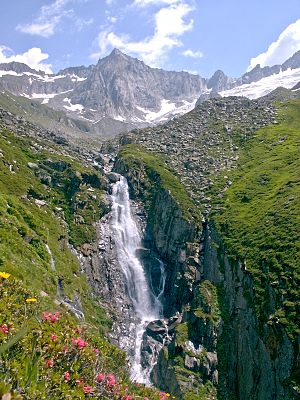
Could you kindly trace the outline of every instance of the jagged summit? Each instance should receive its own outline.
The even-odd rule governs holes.
[[[97,63],[97,65],[98,65],[104,62],[113,62],[123,60],[135,60],[135,59],[128,55],[122,52],[117,48],[114,48],[109,55],[99,59]]]
[[[61,70],[56,74],[47,74],[41,71],[36,71],[24,64],[15,62],[0,65],[0,88],[15,95],[34,99],[56,110],[63,111],[73,118],[90,125],[90,130],[99,134],[108,133],[115,133],[132,128],[161,123],[191,110],[199,98],[198,103],[210,97],[233,95],[254,98],[267,94],[279,86],[290,88],[298,82],[297,68],[300,68],[300,50],[280,66],[264,67],[257,66],[251,71],[236,79],[229,77],[221,70],[217,70],[209,80],[186,72],[167,71],[149,66],[142,61],[125,54],[115,47],[110,54],[98,61],[96,65],[72,67]],[[271,82],[258,90],[254,88],[245,92],[245,84],[260,82],[264,79],[272,76]],[[110,121],[108,128],[106,120]]]
[[[6,63],[0,63],[0,71],[12,71],[18,73],[18,74],[27,72],[34,73],[44,73],[41,71],[37,71],[29,67],[27,64],[19,62],[13,61],[12,62]]]

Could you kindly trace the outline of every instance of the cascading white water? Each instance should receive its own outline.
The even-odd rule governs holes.
[[[131,378],[139,383],[149,383],[149,375],[150,371],[143,371],[141,364],[141,344],[146,325],[151,321],[162,318],[162,308],[161,297],[163,292],[165,280],[163,270],[163,263],[160,264],[162,281],[161,281],[158,294],[156,297],[150,289],[143,266],[137,256],[137,251],[141,246],[141,239],[138,229],[131,212],[127,180],[122,176],[119,181],[113,185],[112,200],[112,226],[115,236],[115,241],[118,254],[118,259],[124,273],[126,280],[128,293],[140,322],[136,330],[135,354],[132,363]]]

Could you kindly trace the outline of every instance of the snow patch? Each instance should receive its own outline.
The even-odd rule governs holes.
[[[70,105],[64,105],[63,107],[70,111],[76,112],[77,111],[82,112],[84,108],[84,106],[80,104],[72,104],[70,100],[71,99],[65,98],[63,101],[68,103]]]
[[[18,76],[22,76],[22,74],[19,74],[14,71],[6,71],[0,70],[0,77],[7,75]]]
[[[2,77],[6,75],[8,75],[20,77],[25,76],[38,78],[36,79],[46,82],[55,82],[55,80],[62,79],[66,77],[66,75],[60,75],[52,76],[45,74],[46,75],[41,75],[36,73],[26,72],[21,73],[17,73],[14,71],[6,71],[0,70],[0,77]]]
[[[223,91],[219,93],[222,97],[235,96],[242,96],[246,97],[250,99],[256,99],[266,95],[274,90],[278,87],[282,87],[290,89],[297,84],[300,80],[300,68],[295,69],[289,69],[285,71],[263,78],[259,81],[248,84],[241,85],[229,90]]]
[[[71,78],[72,82],[79,82],[84,81],[88,78],[82,78],[76,75],[77,74],[73,74],[71,75],[67,75]]]
[[[186,113],[192,110],[195,106],[197,99],[190,102],[186,100],[181,101],[182,104],[179,106],[175,105],[177,104],[169,100],[163,99],[161,101],[161,107],[158,112],[154,112],[143,108],[138,106],[136,108],[144,114],[143,119],[139,119],[140,122],[156,123],[161,122],[168,120],[172,116]]]
[[[22,96],[32,99],[42,99],[46,100],[47,98],[48,102],[50,98],[51,99],[59,95],[67,93],[71,91],[73,91],[73,89],[70,90],[57,93],[51,93],[47,94],[43,93],[32,93],[31,96],[23,93]]]
[[[125,118],[119,115],[117,116],[115,116],[114,119],[119,121],[124,122],[125,120]]]
[[[28,97],[32,99],[48,99],[48,100],[52,98],[53,98],[59,94],[61,93],[42,94],[44,93],[32,93],[32,95]]]

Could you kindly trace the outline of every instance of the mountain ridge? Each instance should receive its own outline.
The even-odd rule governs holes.
[[[65,114],[69,117],[80,120],[89,126],[90,131],[101,136],[120,133],[134,127],[140,128],[165,122],[194,108],[195,104],[212,97],[232,95],[243,95],[250,98],[259,97],[260,91],[254,93],[243,90],[249,85],[262,82],[263,79],[274,79],[261,94],[267,94],[279,86],[294,86],[297,82],[298,76],[292,84],[280,81],[281,73],[288,77],[300,68],[300,51],[297,52],[280,66],[264,67],[257,66],[239,78],[228,77],[223,71],[217,70],[209,79],[186,72],[168,71],[148,66],[142,61],[125,54],[115,48],[108,56],[99,59],[96,65],[69,67],[61,70],[56,74],[47,74],[42,71],[36,71],[24,64],[15,62],[0,65],[0,88],[16,96],[22,96],[39,102]],[[274,77],[280,80],[278,84]]]

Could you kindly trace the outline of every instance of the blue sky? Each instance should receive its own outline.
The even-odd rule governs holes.
[[[251,66],[281,63],[300,48],[300,0],[254,0],[250,1],[232,0],[11,0],[0,2],[0,62],[16,61],[25,62],[33,68],[56,72],[60,69],[70,66],[95,64],[99,58],[108,55],[115,46],[123,52],[144,61],[149,65],[170,70],[186,70],[207,77],[211,76],[215,70],[221,69],[230,76],[240,76]]]

